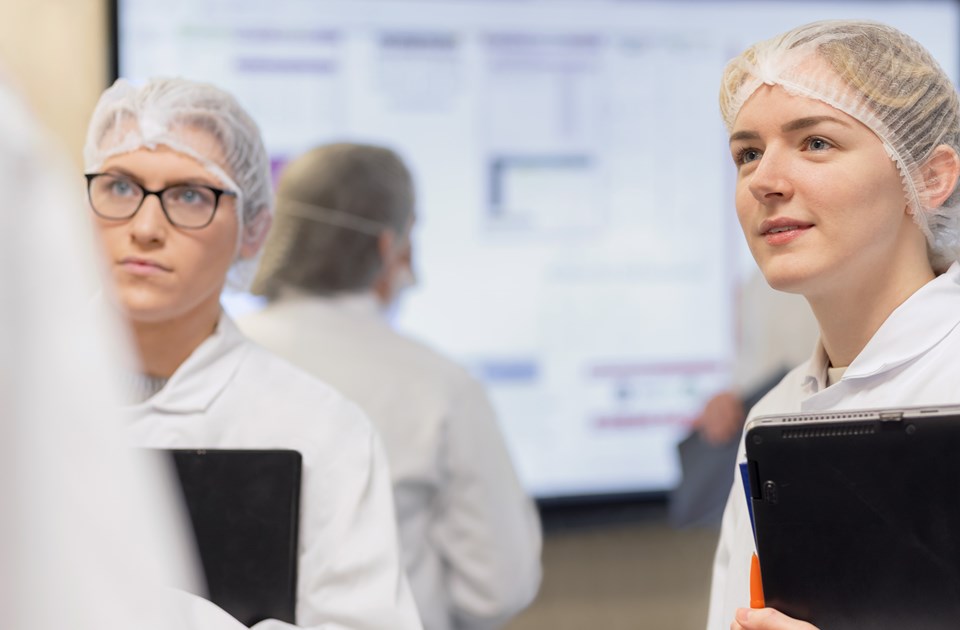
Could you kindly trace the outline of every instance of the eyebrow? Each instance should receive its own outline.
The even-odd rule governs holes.
[[[789,132],[807,128],[817,125],[824,122],[832,122],[847,127],[851,125],[835,117],[823,115],[825,116],[806,117],[798,119],[785,124],[780,128],[784,132]]]
[[[173,180],[172,183],[168,181],[164,187],[187,185],[196,185],[217,188],[221,188],[221,184],[212,182],[202,178],[195,177],[191,177],[180,180]],[[142,180],[139,176],[120,166],[111,166],[106,171],[107,173],[118,174],[134,181],[143,186]]]
[[[732,134],[729,139],[730,143],[737,141],[744,140],[755,140],[759,139],[759,134],[754,131],[739,131]]]
[[[850,127],[850,125],[844,121],[834,117],[826,116],[803,117],[789,122],[781,126],[781,132],[791,132],[808,128],[826,122],[830,122],[838,124],[845,127]],[[736,132],[730,136],[729,142],[733,142],[743,140],[756,140],[760,138],[759,134],[754,131],[745,130]]]

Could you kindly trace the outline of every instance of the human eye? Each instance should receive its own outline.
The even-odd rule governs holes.
[[[169,200],[183,206],[194,206],[205,207],[213,204],[213,193],[209,190],[201,187],[191,186],[180,186],[169,189],[168,194]]]
[[[804,143],[806,150],[818,152],[825,151],[834,147],[834,145],[822,137],[815,136],[805,139]]]
[[[137,194],[137,187],[132,181],[120,178],[112,177],[108,179],[106,189],[112,196],[121,197],[133,196]]]
[[[733,155],[735,163],[738,167],[760,159],[762,152],[758,149],[751,147],[743,147],[735,150]]]

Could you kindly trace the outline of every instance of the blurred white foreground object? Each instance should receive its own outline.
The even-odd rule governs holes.
[[[0,298],[0,498],[4,512],[0,524],[0,625],[7,630],[156,630],[172,628],[241,629],[242,625],[201,599],[167,585],[190,589],[196,584],[190,549],[181,536],[186,529],[165,470],[126,446],[113,410],[117,409],[116,375],[127,357],[119,323],[87,313],[99,283],[89,223],[80,203],[84,195],[79,174],[72,186],[66,161],[49,147],[24,106],[0,76]]]

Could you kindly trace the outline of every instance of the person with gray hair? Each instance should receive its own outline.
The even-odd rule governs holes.
[[[267,308],[240,319],[240,326],[250,337],[339,389],[368,413],[384,439],[392,474],[404,559],[426,630],[476,630],[498,628],[532,601],[539,587],[541,535],[538,514],[520,485],[490,403],[482,386],[459,366],[429,348],[394,331],[383,316],[413,278],[410,234],[415,220],[413,179],[399,156],[384,147],[342,143],[318,147],[291,162],[282,173],[278,189],[276,225],[269,238],[253,290],[269,297]]]
[[[746,241],[767,282],[775,289],[803,295],[819,323],[820,339],[812,357],[784,377],[750,412],[748,416],[960,403],[957,375],[960,352],[960,106],[955,87],[931,55],[918,42],[892,27],[872,22],[835,20],[804,25],[752,46],[728,64],[721,83],[720,104],[736,175],[736,209]],[[744,488],[735,471],[715,560],[708,630],[810,630],[814,626],[770,608],[748,609],[751,558],[756,547]],[[747,461],[741,438],[738,461]]]
[[[285,287],[294,287],[320,295],[361,292],[373,287],[384,304],[389,303],[404,285],[412,282],[409,238],[414,219],[414,189],[410,173],[397,155],[384,147],[335,144],[314,150],[288,165],[282,175],[275,226],[264,252],[264,257],[254,282],[253,291],[274,300]]]
[[[219,298],[230,271],[255,260],[270,225],[273,204],[268,157],[256,124],[231,95],[214,86],[181,79],[154,79],[137,88],[121,80],[103,94],[91,118],[85,151],[88,205],[113,281],[111,306],[129,323],[141,364],[126,412],[126,432],[133,445],[150,448],[209,449],[289,449],[299,451],[303,460],[295,616],[297,627],[330,630],[417,630],[421,626],[401,562],[386,458],[378,436],[362,411],[327,385],[246,339],[222,310]],[[256,624],[257,630],[277,630],[295,626],[269,618]]]

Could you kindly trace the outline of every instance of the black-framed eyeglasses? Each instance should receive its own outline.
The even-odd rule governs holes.
[[[100,217],[109,220],[126,220],[132,218],[139,210],[147,196],[155,195],[159,200],[162,211],[169,222],[174,226],[185,229],[202,229],[212,222],[222,196],[236,196],[235,192],[198,184],[180,184],[169,186],[159,190],[149,190],[130,178],[110,173],[86,173],[88,197],[93,212]]]

